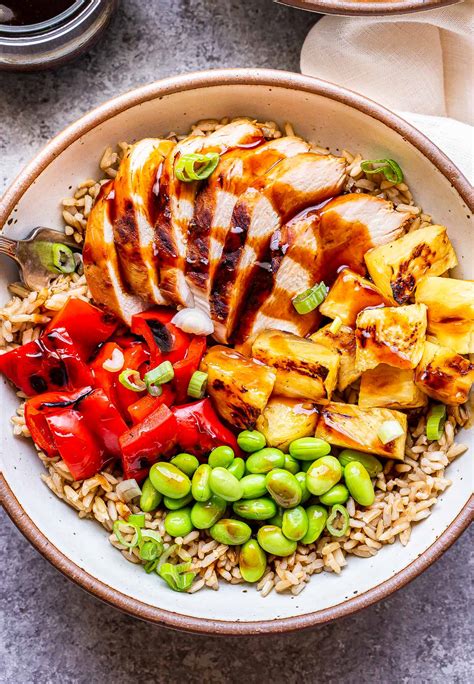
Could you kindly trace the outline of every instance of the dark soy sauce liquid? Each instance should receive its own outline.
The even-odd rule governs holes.
[[[62,13],[74,4],[75,0],[0,0],[0,24],[15,26],[23,26],[40,23],[48,20]]]

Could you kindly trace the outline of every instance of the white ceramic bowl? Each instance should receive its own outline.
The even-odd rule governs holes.
[[[473,279],[472,230],[467,204],[470,186],[444,155],[420,134],[386,110],[357,95],[321,81],[282,72],[250,70],[222,70],[167,79],[112,100],[70,126],[46,147],[12,184],[0,206],[0,224],[7,235],[20,238],[35,225],[61,226],[60,201],[80,180],[97,174],[97,161],[104,147],[120,140],[133,141],[145,136],[164,134],[170,130],[185,132],[196,119],[250,114],[260,120],[291,121],[300,135],[334,150],[359,150],[368,158],[392,157],[399,161],[419,203],[441,223],[446,224],[460,260],[459,276]],[[317,576],[297,598],[273,593],[264,599],[249,586],[223,586],[218,592],[204,591],[191,595],[170,592],[157,578],[128,563],[107,541],[105,531],[94,522],[79,519],[73,510],[53,496],[40,479],[42,467],[30,442],[12,437],[9,420],[18,403],[12,388],[1,382],[1,447],[4,474],[0,481],[4,505],[17,526],[43,555],[72,580],[100,598],[132,614],[151,621],[183,629],[213,633],[244,633],[275,632],[301,628],[348,614],[392,593],[426,568],[460,535],[472,516],[470,454],[466,453],[451,465],[448,473],[454,484],[443,494],[431,517],[416,526],[406,549],[396,542],[371,559],[352,558],[340,577],[326,573]],[[17,277],[13,266],[1,260],[0,300],[7,300],[6,284]],[[459,439],[472,441],[472,435],[464,434]]]

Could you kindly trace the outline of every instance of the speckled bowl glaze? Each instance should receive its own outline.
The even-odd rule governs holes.
[[[460,260],[459,275],[473,279],[472,232],[469,207],[470,186],[453,164],[430,142],[398,117],[363,97],[321,81],[284,72],[257,70],[220,70],[171,78],[136,90],[108,102],[76,122],[46,146],[12,184],[0,206],[0,223],[7,235],[20,238],[34,225],[61,226],[60,202],[70,186],[97,174],[97,161],[104,147],[119,140],[133,141],[145,136],[157,136],[172,130],[185,133],[196,119],[250,114],[260,120],[292,121],[298,133],[318,144],[328,145],[335,152],[344,148],[360,151],[369,158],[393,157],[399,161],[416,196],[416,200],[440,222],[447,226]],[[183,630],[222,634],[246,634],[298,630],[352,613],[389,595],[422,572],[448,548],[467,526],[472,517],[471,480],[471,453],[465,453],[448,468],[453,483],[435,507],[432,516],[415,527],[408,547],[392,544],[370,559],[352,558],[340,577],[327,573],[316,576],[297,598],[272,592],[265,600],[249,585],[223,586],[218,592],[202,591],[192,595],[172,593],[160,580],[127,561],[108,543],[104,529],[92,521],[79,519],[75,512],[51,494],[39,478],[43,469],[30,442],[12,437],[9,420],[18,403],[14,392],[3,379],[0,386],[2,475],[0,485],[4,506],[18,528],[49,561],[76,583],[99,598],[137,617]],[[0,300],[7,300],[7,283],[17,277],[11,265],[1,260]],[[459,439],[472,441],[472,434],[464,433]]]
[[[281,4],[322,14],[331,14],[345,16],[357,15],[360,16],[378,16],[404,14],[429,10],[456,4],[462,0],[275,0]]]

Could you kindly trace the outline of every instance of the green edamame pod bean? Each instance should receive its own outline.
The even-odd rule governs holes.
[[[275,468],[283,468],[285,459],[284,453],[279,449],[267,447],[250,455],[246,462],[246,468],[249,473],[266,473]]]
[[[266,478],[265,474],[259,474],[255,473],[244,476],[240,481],[243,490],[242,497],[244,499],[251,499],[258,498],[265,495],[267,493],[266,486]]]
[[[317,437],[306,437],[297,439],[290,443],[289,450],[290,455],[296,459],[306,461],[306,460],[313,461],[330,453],[331,447],[329,443]]]
[[[291,508],[298,505],[301,502],[302,494],[301,486],[295,476],[289,472],[279,468],[275,468],[266,475],[266,484],[267,490],[275,501],[284,508]]]
[[[332,506],[336,504],[342,504],[346,503],[349,497],[349,492],[347,488],[344,484],[340,483],[333,487],[324,494],[319,497],[321,503],[328,506]]]
[[[300,471],[295,476],[300,485],[302,492],[301,504],[305,503],[311,497],[311,493],[308,490],[306,484],[306,472]]]
[[[307,532],[309,523],[307,514],[305,510],[301,505],[294,508],[285,510],[283,514],[282,527],[282,531],[285,537],[293,541],[297,541],[303,538]]]
[[[151,481],[148,477],[142,485],[142,493],[140,499],[140,509],[145,512],[150,512],[156,509],[160,504],[162,500],[162,494],[156,490]]]
[[[344,469],[344,479],[351,495],[357,503],[363,506],[371,506],[375,499],[375,493],[369,474],[363,465],[359,461],[354,461],[347,464]]]
[[[165,496],[163,499],[163,503],[165,507],[169,510],[178,510],[185,507],[192,501],[193,501],[193,497],[191,493],[179,499],[172,499]]]
[[[191,520],[195,528],[200,530],[204,529],[208,529],[214,525],[225,513],[227,505],[227,502],[217,496],[213,495],[207,502],[196,502],[191,510]]]
[[[193,529],[193,524],[191,518],[191,509],[189,508],[183,508],[179,510],[167,512],[164,522],[165,529],[168,534],[173,537],[183,537],[190,533]]]
[[[285,454],[284,469],[288,471],[294,475],[300,470],[300,465],[298,461],[289,454]]]
[[[270,524],[281,528],[282,527],[283,519],[283,515],[284,509],[280,507],[278,507],[276,515],[269,519],[268,524]]]
[[[338,460],[332,456],[325,456],[313,462],[307,472],[306,484],[309,491],[313,494],[319,496],[330,490],[334,485],[338,483],[342,476],[342,467]]]
[[[238,501],[233,504],[233,510],[235,514],[243,518],[253,520],[268,520],[277,514],[277,507],[274,501],[266,496],[258,499],[251,499]]]
[[[210,528],[209,533],[211,537],[220,543],[228,545],[240,545],[248,541],[251,535],[251,527],[245,522],[228,518],[229,519],[221,519]]]
[[[266,440],[264,435],[260,432],[256,430],[251,431],[247,430],[243,430],[238,436],[237,441],[241,449],[247,453],[252,453],[258,451],[262,449],[266,446]]]
[[[239,480],[226,469],[222,467],[216,467],[212,469],[209,480],[209,485],[212,492],[216,495],[227,501],[238,501],[242,496],[243,490]]]
[[[297,542],[286,538],[279,527],[272,525],[265,525],[258,530],[257,537],[259,545],[261,546],[263,550],[270,554],[282,557],[288,556],[295,552],[297,546]]]
[[[245,461],[241,458],[237,456],[228,467],[228,471],[232,473],[238,480],[241,480],[245,473]]]
[[[172,458],[170,462],[178,468],[183,472],[189,477],[192,477],[195,472],[199,466],[199,462],[195,455],[185,453],[181,453]]]
[[[241,574],[245,581],[254,583],[259,581],[265,573],[267,560],[266,555],[258,543],[257,539],[249,539],[241,548],[239,558],[239,566]]]
[[[199,502],[204,502],[210,499],[212,494],[209,484],[210,475],[212,471],[211,467],[207,464],[201,464],[193,475],[192,482],[192,494],[194,499]]]
[[[338,459],[344,468],[348,463],[356,461],[362,464],[368,472],[370,477],[373,478],[383,471],[383,465],[376,457],[371,454],[364,453],[349,449],[346,449],[340,452]]]
[[[180,470],[174,465],[168,462],[157,462],[151,468],[149,472],[150,479],[155,489],[165,496],[176,499],[182,498],[188,494],[191,489],[191,482],[187,475]]]
[[[208,459],[208,463],[211,468],[221,467],[228,468],[231,464],[234,459],[234,452],[232,448],[224,445],[214,448],[209,455]]]
[[[305,535],[301,540],[303,544],[310,544],[314,542],[319,538],[325,527],[328,516],[328,512],[323,506],[317,505],[307,507],[306,511],[308,519],[308,529]]]

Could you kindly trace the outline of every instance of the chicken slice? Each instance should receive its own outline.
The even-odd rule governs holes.
[[[161,178],[157,217],[155,225],[155,237],[160,266],[160,288],[164,296],[177,305],[193,306],[193,296],[185,277],[185,265],[189,226],[194,214],[194,203],[201,182],[182,182],[175,175],[175,163],[181,156],[192,153],[204,154],[210,152],[222,154],[233,148],[247,148],[258,144],[263,141],[263,135],[260,128],[248,120],[239,120],[222,127],[208,136],[189,136],[178,143],[166,159]]]
[[[264,178],[260,179],[240,197],[234,209],[223,252],[223,257],[216,271],[211,296],[211,314],[215,327],[215,337],[222,342],[228,342],[233,332],[247,296],[248,287],[269,249],[271,238],[284,222],[303,209],[319,203],[341,192],[346,178],[346,163],[344,159],[330,155],[320,155],[309,152],[284,160]]]
[[[113,221],[114,213],[114,182],[110,181],[102,187],[97,199],[89,215],[86,231],[86,237],[83,252],[84,271],[88,285],[94,300],[109,310],[130,326],[132,316],[145,310],[149,305],[139,297],[128,293],[124,282],[122,278],[120,265],[114,241]]]
[[[159,284],[159,265],[154,246],[154,214],[164,160],[176,144],[169,140],[146,138],[133,145],[122,160],[114,183],[115,193],[115,209],[114,232],[115,242],[124,278],[131,291],[138,293],[146,300],[159,305],[164,305],[168,303],[165,297],[161,294]]]

